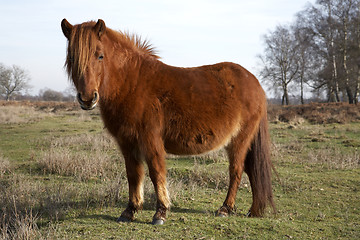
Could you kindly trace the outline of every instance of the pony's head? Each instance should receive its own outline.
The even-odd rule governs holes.
[[[67,54],[65,65],[70,80],[72,80],[78,92],[77,97],[82,109],[87,110],[93,110],[100,99],[99,90],[104,78],[104,53],[103,44],[101,43],[101,39],[105,32],[106,28],[104,21],[100,19],[96,22],[88,22],[73,26],[64,18],[61,23],[62,30],[66,38],[68,39]]]

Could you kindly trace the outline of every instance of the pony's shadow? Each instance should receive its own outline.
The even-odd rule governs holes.
[[[84,215],[79,218],[88,219],[101,219],[111,222],[115,222],[117,221],[117,217],[104,214],[94,214],[90,215]]]
[[[169,213],[173,212],[176,213],[188,213],[201,214],[205,214],[211,212],[210,210],[201,209],[185,208],[181,206],[176,206],[172,205],[170,208]],[[156,212],[155,211],[156,202],[148,201],[149,202],[145,202],[143,206],[143,210],[152,211]]]
[[[174,207],[173,206],[169,212],[188,214],[207,214],[212,213],[211,211],[194,209],[188,208]],[[87,219],[101,219],[105,220],[109,222],[117,222],[118,216],[113,216],[105,214],[94,214],[90,215],[83,215],[80,217],[78,218]],[[136,219],[132,222],[135,223],[144,224],[148,225],[152,223],[147,221],[142,221],[138,219]],[[143,209],[146,210],[154,210],[154,214],[155,212],[155,208],[149,208],[147,207]]]
[[[104,214],[94,214],[92,215],[85,215],[80,217],[80,218],[85,219],[101,219],[105,220],[109,222],[117,223],[121,224],[117,221],[118,217],[119,216],[112,216]],[[152,222],[147,222],[136,219],[132,222],[135,223],[150,225],[151,223]]]
[[[208,214],[214,212],[215,214],[215,211],[200,209],[185,208],[181,207],[171,207],[170,213],[171,212],[180,213],[184,213],[201,214]]]

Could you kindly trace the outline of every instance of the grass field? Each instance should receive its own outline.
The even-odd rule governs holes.
[[[138,213],[136,221],[131,223],[117,223],[116,219],[126,206],[128,197],[124,162],[116,146],[103,127],[98,111],[85,112],[71,108],[42,106],[38,107],[17,104],[0,106],[0,239],[360,239],[360,150],[360,121],[341,121],[345,123],[312,124],[297,117],[280,122],[275,116],[271,118],[272,155],[279,177],[273,179],[274,193],[278,213],[274,215],[269,211],[264,218],[250,218],[244,217],[251,204],[251,192],[247,177],[243,177],[236,201],[237,213],[227,218],[216,218],[214,214],[225,198],[228,184],[227,159],[223,151],[203,156],[185,157],[167,156],[169,190],[172,200],[172,209],[164,226],[154,226],[150,224],[155,208],[155,196],[150,180],[146,177],[144,209]]]

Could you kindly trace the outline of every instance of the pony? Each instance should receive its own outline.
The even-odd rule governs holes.
[[[81,24],[72,25],[64,18],[61,23],[62,31],[68,41],[65,67],[68,75],[77,89],[77,99],[82,109],[90,110],[99,104],[102,119],[105,127],[115,139],[124,157],[128,182],[129,200],[126,208],[117,220],[123,222],[133,221],[138,210],[142,209],[143,197],[144,164],[147,165],[150,178],[153,184],[157,199],[156,208],[152,223],[156,225],[164,224],[170,205],[170,200],[167,188],[165,158],[167,153],[178,155],[197,155],[225,147],[229,161],[229,185],[227,195],[223,204],[216,212],[216,216],[225,217],[233,212],[237,192],[243,172],[248,175],[252,192],[252,203],[248,216],[263,216],[266,207],[270,205],[275,210],[271,184],[272,164],[270,157],[266,96],[256,77],[240,65],[228,62],[189,68],[183,68],[170,66],[162,62],[151,45],[136,35],[128,34],[108,28],[103,20],[85,22]]]

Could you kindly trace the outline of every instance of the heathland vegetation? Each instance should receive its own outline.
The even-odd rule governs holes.
[[[244,217],[251,203],[250,187],[246,175],[242,181],[236,203],[237,209],[233,216],[226,218],[215,218],[214,213],[222,203],[226,194],[228,182],[227,159],[222,151],[194,157],[167,156],[168,185],[173,205],[165,226],[156,227],[150,224],[156,203],[152,184],[147,176],[145,183],[145,205],[134,223],[117,223],[116,219],[126,206],[128,193],[124,162],[115,144],[104,129],[98,111],[82,112],[76,103],[46,102],[4,102],[0,103],[0,239],[72,239],[76,238],[97,239],[241,239],[331,239],[359,239],[360,204],[358,200],[360,181],[360,106],[344,104],[314,104],[287,107],[269,106],[269,115],[272,143],[272,158],[279,176],[274,175],[273,183],[277,212],[275,216],[269,211],[263,219]]]

